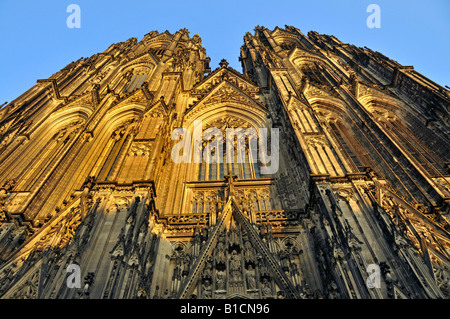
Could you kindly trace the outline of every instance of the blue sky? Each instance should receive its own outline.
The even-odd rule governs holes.
[[[241,71],[241,67],[238,61],[239,51],[245,32],[252,32],[257,24],[272,29],[276,26],[292,25],[297,27],[305,34],[312,30],[322,33],[334,35],[344,42],[367,47],[380,52],[404,65],[413,65],[415,69],[439,84],[450,86],[450,0],[431,1],[373,0],[258,1],[254,0],[206,1],[173,1],[135,0],[120,1],[92,0],[58,0],[18,1],[0,0],[0,31],[2,46],[0,53],[0,104],[11,101],[36,83],[36,79],[47,78],[72,61],[103,51],[111,44],[124,41],[131,37],[142,39],[143,35],[152,30],[176,32],[180,28],[188,28],[192,35],[199,34],[211,60],[212,69],[216,68],[220,59],[225,58],[230,62],[230,66]],[[81,7],[81,29],[69,29],[65,23],[69,15],[66,11],[67,6],[73,3]],[[381,9],[381,29],[369,29],[365,23],[370,13],[366,12],[367,5],[377,3]]]

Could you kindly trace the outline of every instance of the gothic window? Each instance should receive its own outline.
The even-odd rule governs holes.
[[[203,161],[204,162],[200,163],[199,170],[199,180],[206,180],[205,176],[206,174],[206,168],[207,164]]]
[[[327,82],[321,72],[318,68],[316,63],[309,63],[302,65],[300,68],[301,73],[311,81],[311,82],[320,83],[326,84]]]
[[[110,180],[113,174],[114,169],[118,167],[119,155],[124,151],[125,145],[125,141],[128,136],[124,127],[122,127],[113,132],[107,148],[104,161],[100,171],[97,177],[98,180]]]
[[[201,196],[197,196],[193,198],[192,205],[192,209],[191,213],[195,214],[208,213],[210,208],[210,203],[207,201],[203,201],[202,197]]]
[[[336,139],[354,164],[359,172],[364,172],[365,167],[364,162],[359,158],[363,156],[359,154],[356,148],[356,143],[347,131],[342,125],[341,123],[337,122],[336,123],[330,122],[329,125]]]
[[[56,133],[53,137],[38,154],[41,155],[32,162],[27,165],[28,172],[22,175],[22,180],[19,185],[22,189],[30,189],[39,176],[43,171],[48,164],[64,147],[67,142],[66,137],[67,133],[67,129],[63,129]]]
[[[163,115],[157,110],[147,116],[145,116],[136,138],[139,139],[155,139],[161,131],[161,127],[163,122]]]
[[[257,158],[258,144],[256,130],[251,129],[245,121],[233,118],[228,118],[219,120],[209,125],[212,127],[221,127],[221,129],[212,134],[210,140],[204,142],[201,151],[203,160],[198,167],[198,180],[203,181],[210,180],[223,180],[226,175],[230,172],[239,179],[253,179],[261,177],[260,170],[260,164]],[[241,135],[242,131],[233,131],[235,132],[241,132],[234,135],[227,136],[227,128],[234,129],[241,128],[245,130],[243,135]],[[205,156],[211,156],[210,160],[206,160]]]
[[[272,210],[274,206],[272,202],[272,199],[269,194],[265,193],[258,194],[256,193],[251,193],[248,197],[248,203],[252,208],[255,211],[261,211]]]
[[[213,162],[207,163],[203,158],[203,162],[199,164],[198,177],[199,181],[210,180],[220,180],[224,179],[224,177],[230,171],[240,179],[252,179],[261,177],[260,172],[260,162],[253,163],[251,153],[250,156],[247,148],[245,154],[242,159],[235,150],[233,161],[232,163],[228,163],[225,151],[221,163]]]
[[[147,76],[146,74],[136,74],[134,75],[133,75],[128,85],[125,87],[124,92],[125,93],[134,91],[136,89],[140,88]]]
[[[246,153],[245,156],[245,162],[243,164],[243,178],[246,179],[250,178],[252,177],[251,170],[250,166],[248,153]]]
[[[291,50],[297,45],[294,43],[283,43],[279,46],[284,50]]]
[[[397,120],[392,121],[385,121],[385,127],[393,136],[403,149],[411,155],[429,175],[433,177],[443,175],[448,175],[444,162],[422,143],[403,125]]]
[[[203,204],[202,200],[199,200],[198,203],[197,209],[197,213],[203,213]]]
[[[159,49],[155,50],[155,55],[160,56],[162,56],[164,54],[165,50],[163,49]]]
[[[272,210],[272,207],[271,198],[268,196],[265,197],[265,202],[266,210]]]
[[[56,160],[62,156],[67,148],[71,145],[70,141],[76,136],[80,122],[76,121],[67,125],[56,133],[54,135],[51,140],[46,143],[44,147],[39,150],[33,161],[24,166],[22,162],[17,168],[24,169],[21,176],[21,181],[18,186],[23,189],[32,189],[36,184],[43,173],[51,167],[50,163]]]

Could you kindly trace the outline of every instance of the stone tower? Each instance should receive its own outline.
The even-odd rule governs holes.
[[[450,195],[449,92],[412,69],[370,50],[342,43],[336,37],[310,32],[307,36],[295,27],[269,29],[259,26],[245,35],[240,58],[244,73],[236,72],[224,59],[213,72],[198,34],[191,37],[185,28],[175,33],[151,31],[139,42],[134,38],[110,46],[107,50],[92,57],[75,61],[0,109],[0,298],[7,298],[448,298],[450,269]]]

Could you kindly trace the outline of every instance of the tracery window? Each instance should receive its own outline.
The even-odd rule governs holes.
[[[324,77],[317,64],[318,63],[306,63],[302,65],[301,64],[300,69],[301,73],[312,82],[316,83],[323,84],[327,83],[327,81]]]
[[[220,180],[224,179],[224,177],[230,171],[240,179],[252,179],[261,177],[260,170],[260,164],[256,159],[256,162],[253,162],[253,158],[251,153],[246,148],[245,155],[241,157],[235,150],[234,154],[233,163],[227,163],[226,153],[224,153],[221,163],[213,162],[207,163],[204,159],[199,165],[198,176],[198,180],[202,181],[207,180]]]
[[[123,162],[125,157],[126,151],[129,147],[132,140],[132,136],[129,132],[134,129],[134,125],[135,119],[132,119],[125,122],[115,129],[108,142],[91,173],[96,175],[98,180],[105,181],[114,180],[117,176],[119,169]]]
[[[98,175],[98,180],[105,180],[105,181],[109,179],[112,172],[112,170],[116,163],[118,158],[118,154],[123,150],[125,137],[125,132],[126,130],[122,128],[122,129],[116,131],[112,134],[111,139],[109,143],[109,152],[106,158]]]
[[[390,121],[384,121],[384,125],[387,130],[406,152],[408,152],[416,161],[430,176],[434,177],[442,175],[448,175],[445,164],[434,152],[429,149],[420,141],[416,138],[412,132],[405,127],[398,119],[395,119]]]
[[[238,177],[238,179],[252,179],[261,177],[260,164],[257,154],[258,147],[256,130],[251,129],[247,123],[240,120],[227,118],[217,121],[209,126],[220,127],[220,136],[222,143],[217,143],[213,136],[211,140],[203,142],[201,154],[211,154],[211,157],[207,160],[204,155],[198,167],[198,180],[202,181],[209,180],[222,180],[230,172]],[[227,128],[239,130],[242,129],[243,134],[234,136],[232,140],[227,140]]]
[[[359,172],[363,172],[367,164],[364,164],[364,160],[362,155],[358,153],[356,142],[340,122],[329,122],[329,125],[332,130],[332,132],[341,146],[345,151],[350,158],[352,162],[356,167]]]
[[[128,85],[125,87],[124,92],[124,93],[131,92],[141,87],[147,76],[147,74],[134,74],[131,79]]]

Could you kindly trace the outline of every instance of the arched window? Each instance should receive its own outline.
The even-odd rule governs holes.
[[[261,177],[260,172],[260,163],[256,160],[255,164],[250,153],[250,156],[247,148],[245,152],[245,157],[240,160],[236,151],[235,150],[232,163],[227,163],[226,151],[224,153],[223,158],[220,163],[214,162],[208,163],[203,159],[202,163],[199,164],[198,175],[198,180],[202,181],[209,180],[223,180],[228,173],[230,171],[240,179],[253,179]]]
[[[321,84],[327,83],[327,81],[324,76],[322,71],[319,70],[319,66],[317,63],[313,62],[305,62],[305,63],[299,66],[301,72],[310,82],[317,83],[323,83]]]
[[[416,138],[412,132],[401,123],[397,118],[391,121],[384,121],[384,125],[387,131],[397,142],[404,151],[408,152],[425,171],[432,177],[436,177],[442,175],[448,175],[445,164],[435,153],[424,145],[421,141]]]
[[[131,79],[127,86],[125,88],[123,92],[125,93],[134,91],[136,89],[140,88],[145,80],[147,76],[147,74],[134,74]]]
[[[337,121],[338,122],[329,122],[329,126],[333,135],[335,136],[336,141],[340,144],[342,148],[350,158],[352,162],[356,167],[357,171],[364,172],[365,166],[367,166],[365,157],[358,152],[358,147],[357,143],[352,136],[348,133],[347,129],[343,125],[343,124]]]
[[[396,112],[396,107],[374,100],[367,107],[386,134],[392,138],[402,150],[402,151],[407,153],[413,159],[415,163],[422,167],[423,171],[432,177],[437,177],[448,174],[445,163],[437,154],[433,149],[428,148],[426,144],[415,136],[414,131],[426,130],[419,121],[413,121],[414,125],[411,129],[407,127],[401,119],[405,117],[404,113],[399,119],[398,115],[401,113]],[[441,145],[441,148],[448,148],[448,142],[447,145]]]
[[[229,145],[227,145],[226,136],[226,132],[221,133],[223,135],[216,137],[220,140],[216,140],[215,134],[210,140],[203,143],[202,147],[203,161],[199,164],[198,173],[198,179],[202,181],[207,180],[223,180],[226,175],[230,172],[238,177],[238,179],[249,179],[260,178],[260,164],[257,157],[257,141],[256,130],[250,130],[241,135],[242,130],[236,135],[230,135]],[[209,161],[205,161],[205,155],[211,152]],[[224,143],[216,143],[222,139]],[[216,148],[221,148],[219,152]]]

